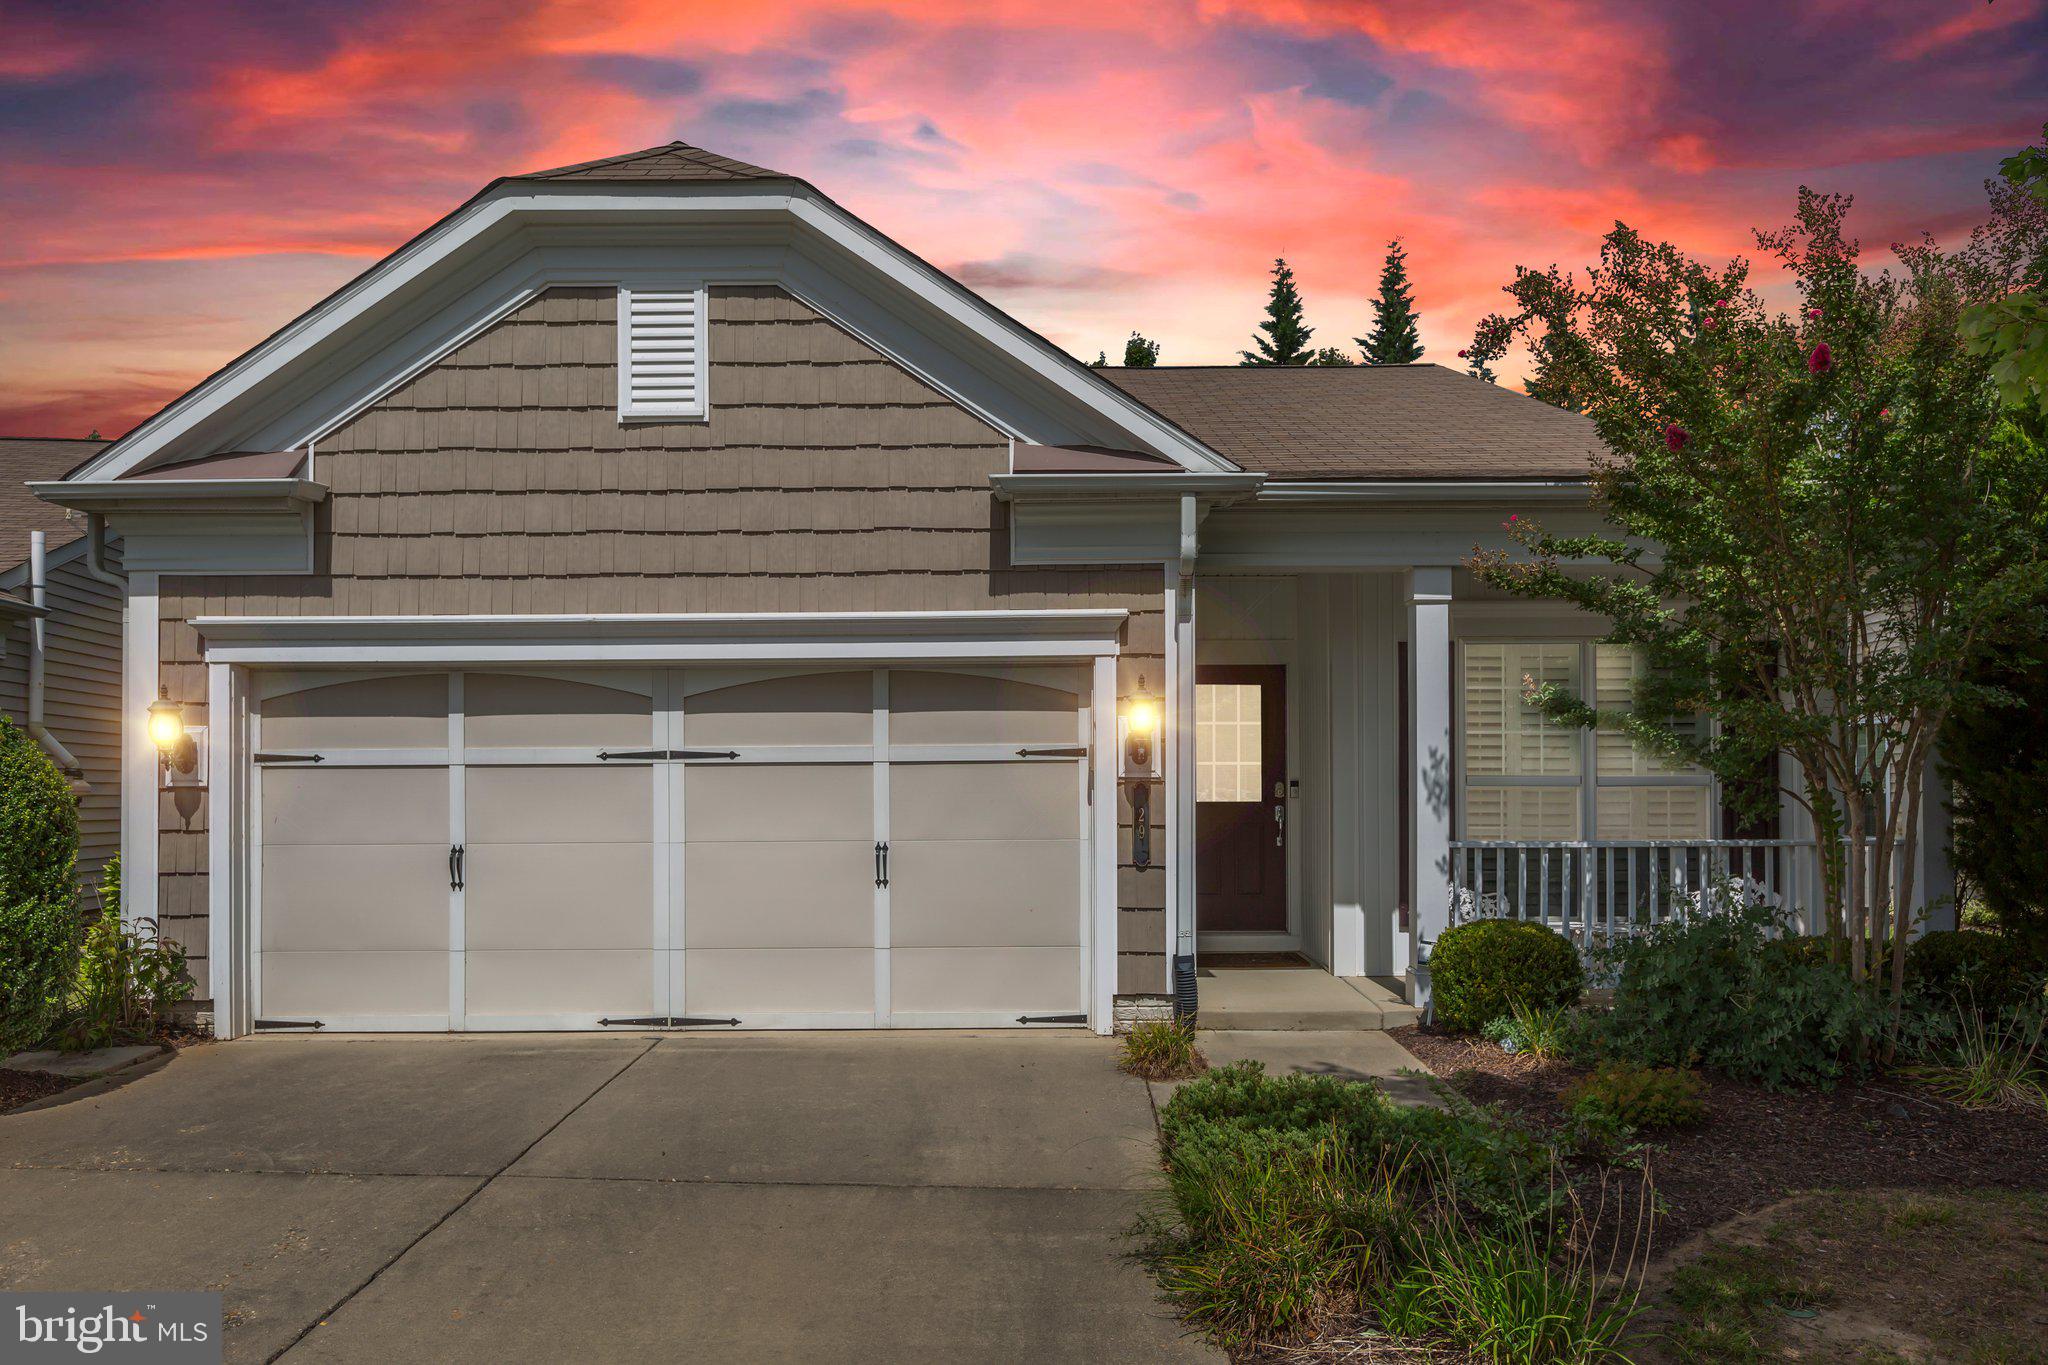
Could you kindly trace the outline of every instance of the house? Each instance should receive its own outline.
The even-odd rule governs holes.
[[[120,756],[122,603],[118,545],[109,547],[101,578],[87,561],[85,539],[63,510],[30,494],[28,482],[60,478],[107,446],[100,440],[0,438],[0,564],[8,565],[0,579],[0,710],[35,738],[69,780],[79,801],[79,881],[91,906],[105,862],[118,850],[120,823]],[[40,537],[42,551],[40,576],[34,544]]]
[[[130,914],[156,913],[186,946],[216,1028],[455,1029],[1085,1025],[1094,1029],[1197,999],[1199,953],[1297,950],[1324,972],[1427,992],[1426,952],[1457,906],[1507,908],[1583,933],[1675,906],[1717,868],[1797,899],[1800,830],[1725,831],[1711,782],[1546,723],[1519,700],[1524,673],[1625,701],[1633,664],[1589,619],[1485,591],[1459,565],[1514,511],[1591,529],[1587,474],[1599,445],[1584,419],[1441,368],[1093,371],[797,179],[680,144],[500,180],[67,477],[34,487],[126,548],[124,861]]]

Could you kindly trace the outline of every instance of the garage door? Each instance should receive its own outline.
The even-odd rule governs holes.
[[[1069,668],[978,669],[585,669],[382,674],[270,673],[258,678],[256,1014],[267,1024],[356,1029],[606,1028],[673,1020],[764,1027],[966,1026],[1082,1020],[1086,1006],[1088,710],[1085,672]]]

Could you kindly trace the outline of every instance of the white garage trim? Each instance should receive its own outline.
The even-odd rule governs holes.
[[[631,616],[376,618],[198,618],[209,669],[210,701],[237,716],[268,667],[300,666],[345,669],[561,664],[844,663],[876,666],[1016,661],[1086,663],[1092,666],[1085,715],[1096,758],[1085,817],[1089,840],[1082,901],[1082,972],[1088,1024],[1096,1033],[1109,1033],[1116,982],[1115,662],[1125,611],[1024,611],[1005,612],[683,617]],[[253,1029],[262,957],[255,941],[261,880],[252,812],[259,810],[262,773],[250,760],[260,742],[260,717],[224,728],[216,740],[209,889],[217,1034],[230,1038]],[[681,834],[673,845],[657,846],[655,958],[682,941]],[[454,975],[463,969],[459,955],[452,960],[449,1016],[324,1020],[329,1029],[432,1030],[464,1027]],[[890,747],[886,719],[878,719],[872,745],[824,746],[799,758],[875,763],[878,800],[886,801]],[[449,750],[384,751],[378,758],[432,765],[462,753],[460,681],[451,680]],[[668,764],[657,782],[656,810],[680,829],[681,764]],[[925,746],[922,757],[974,762],[1001,758],[989,745]],[[590,1028],[594,1019],[498,1016],[487,1027]],[[992,1017],[919,1015],[916,1024],[994,1025],[1013,1021]],[[827,1016],[756,1016],[747,1024],[835,1026]],[[448,901],[452,945],[463,943],[464,904],[459,890]],[[875,930],[878,948],[889,941],[888,900],[878,894]],[[877,1001],[887,1001],[888,952],[877,954]],[[656,695],[657,714],[681,712],[681,698]],[[507,749],[489,757],[515,762],[542,755]],[[880,1011],[839,1025],[890,1024]],[[877,716],[886,717],[885,683],[878,673]],[[450,792],[454,810],[462,809],[461,791]]]

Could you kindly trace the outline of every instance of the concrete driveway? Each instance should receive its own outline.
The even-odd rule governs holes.
[[[1125,1230],[1152,1176],[1153,1126],[1147,1087],[1114,1071],[1112,1044],[1084,1034],[833,1034],[254,1039],[190,1050],[163,1069],[96,1097],[0,1120],[0,1285],[12,1289],[219,1289],[225,1295],[229,1360],[458,1361],[706,1359],[724,1361],[1211,1360],[1157,1301],[1146,1273],[1123,1258]]]

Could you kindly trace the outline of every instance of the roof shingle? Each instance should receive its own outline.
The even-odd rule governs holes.
[[[508,177],[517,180],[671,181],[732,181],[773,179],[788,180],[794,177],[700,149],[678,141],[616,156]]]
[[[1590,419],[1444,367],[1426,363],[1400,366],[1296,367],[1203,366],[1100,369],[1103,377],[1248,470],[1267,473],[1272,480],[1475,479],[1585,478],[1603,448]]]
[[[0,567],[10,567],[28,558],[30,531],[44,530],[51,550],[78,537],[83,529],[67,521],[64,509],[37,498],[25,485],[32,480],[57,480],[105,449],[108,442],[88,439],[41,438],[0,438]]]

